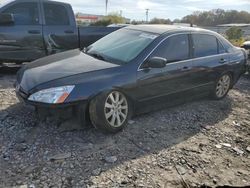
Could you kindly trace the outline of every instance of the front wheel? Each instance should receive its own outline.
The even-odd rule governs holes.
[[[213,92],[213,98],[217,100],[223,99],[228,93],[230,89],[232,82],[232,78],[230,74],[226,74],[222,75],[217,81]]]
[[[101,94],[94,98],[90,103],[89,111],[90,113],[90,118],[93,125],[97,128],[105,132],[109,132],[114,133],[119,131],[125,127],[127,123],[130,111],[129,102],[126,96],[122,93],[118,91],[112,91],[110,92]]]

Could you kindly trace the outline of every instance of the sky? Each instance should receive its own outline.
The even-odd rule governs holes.
[[[244,10],[250,12],[250,0],[109,0],[108,11],[109,13],[122,11],[122,15],[133,20],[146,20],[146,13],[145,9],[149,9],[149,19],[156,18],[169,18],[172,20],[176,18],[181,18],[195,11],[202,11],[220,8],[228,10],[234,9],[235,10]],[[105,0],[57,0],[69,3],[73,6],[75,13],[80,12],[90,14],[96,14],[105,15]],[[0,0],[1,5],[6,0]]]
[[[244,10],[250,12],[250,0],[109,0],[108,11],[109,13],[114,12],[118,12],[122,11],[122,15],[133,20],[145,20],[146,16],[145,9],[149,8],[149,20],[155,17],[162,18],[169,18],[172,20],[176,18],[181,18],[195,11],[199,11],[215,9],[220,8],[229,10],[233,9],[240,10]],[[74,0],[70,1],[66,0],[61,0],[59,1],[69,2],[71,3],[75,12],[89,13],[92,14],[105,14],[105,0]]]

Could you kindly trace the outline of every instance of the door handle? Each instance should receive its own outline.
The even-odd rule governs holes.
[[[64,33],[69,34],[73,34],[75,32],[72,30],[65,30]]]
[[[187,66],[184,66],[182,69],[182,71],[190,70],[191,68]]]
[[[223,58],[221,58],[219,62],[221,64],[223,64],[227,62],[227,60]]]
[[[40,30],[29,30],[28,33],[33,34],[40,34],[41,33]]]

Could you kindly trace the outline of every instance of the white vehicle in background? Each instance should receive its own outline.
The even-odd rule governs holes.
[[[245,41],[241,47],[245,49],[246,50],[247,50],[249,56],[250,54],[250,41],[246,41],[246,43]]]
[[[246,43],[245,41],[241,47],[245,49],[247,52],[248,58],[247,69],[247,70],[250,74],[250,41],[246,41]]]

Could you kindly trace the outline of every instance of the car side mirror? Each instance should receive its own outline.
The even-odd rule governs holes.
[[[0,13],[0,25],[9,25],[14,24],[14,18],[13,14],[10,14]]]
[[[166,66],[167,60],[167,59],[159,57],[154,57],[150,59],[146,62],[145,67],[146,68],[164,68]]]

